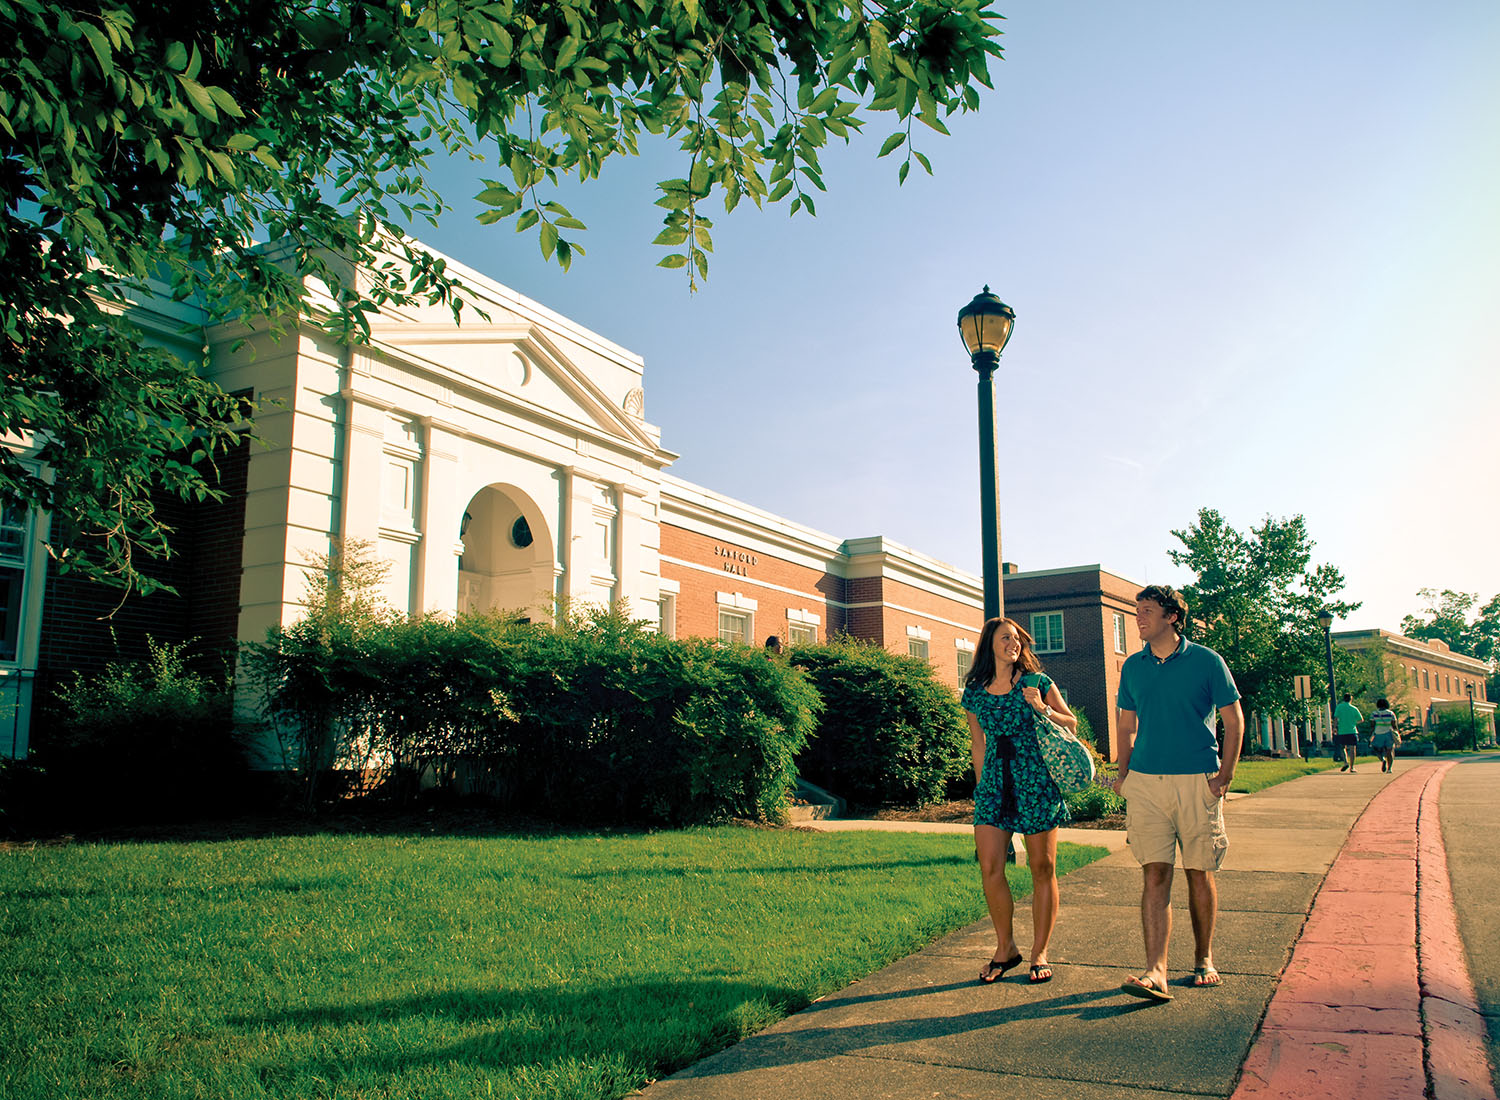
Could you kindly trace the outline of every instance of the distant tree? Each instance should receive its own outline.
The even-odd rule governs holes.
[[[212,303],[216,317],[273,326],[310,314],[340,336],[367,333],[367,315],[386,303],[441,302],[459,316],[464,297],[451,272],[392,225],[435,223],[448,204],[428,183],[428,164],[436,155],[490,155],[498,167],[480,195],[486,223],[510,219],[564,268],[581,249],[565,235],[584,227],[547,192],[564,175],[592,181],[611,157],[635,154],[647,134],[678,143],[685,170],[659,184],[664,264],[701,279],[713,244],[703,202],[718,192],[730,210],[743,198],[814,212],[813,192],[825,189],[817,151],[881,111],[897,120],[879,155],[906,150],[899,174],[928,161],[912,144],[913,119],[942,134],[946,115],[977,108],[1001,18],[977,0],[644,0],[521,2],[514,0],[0,0],[0,96],[0,436],[34,440],[46,472],[0,447],[0,503],[47,509],[58,519],[51,547],[63,570],[148,590],[150,560],[171,554],[169,534],[152,498],[163,491],[189,500],[219,496],[213,460],[241,438],[247,410],[174,355],[147,347],[120,314],[132,297],[165,288],[168,296]]]
[[[1401,632],[1408,637],[1421,640],[1441,639],[1455,652],[1493,663],[1500,658],[1500,593],[1477,610],[1478,594],[1423,588],[1416,593],[1425,603],[1423,616],[1407,615],[1402,619]]]
[[[1340,570],[1330,564],[1311,565],[1314,545],[1301,514],[1282,520],[1269,517],[1243,533],[1230,526],[1216,509],[1203,508],[1192,526],[1171,532],[1183,549],[1168,551],[1173,563],[1191,568],[1196,578],[1182,589],[1190,610],[1189,636],[1221,653],[1239,685],[1246,709],[1285,710],[1293,708],[1294,676],[1309,674],[1327,698],[1323,631],[1316,619],[1325,607],[1340,619],[1361,605],[1336,598],[1346,582]]]

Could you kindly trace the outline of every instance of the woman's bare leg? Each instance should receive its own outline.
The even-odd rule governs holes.
[[[1056,874],[1056,856],[1057,830],[1053,829],[1045,832],[1025,836],[1027,860],[1033,883],[1032,903],[1034,931],[1030,962],[1032,966],[1046,967],[1050,941],[1058,916],[1060,897]]]
[[[1005,962],[1017,954],[1013,930],[1014,901],[1005,875],[1006,851],[1011,835],[1009,831],[986,825],[975,825],[975,838],[984,893],[996,936],[995,960]]]

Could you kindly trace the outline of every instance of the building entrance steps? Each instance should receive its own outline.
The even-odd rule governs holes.
[[[1314,1084],[1317,1096],[1421,1098],[1434,1085],[1436,1100],[1492,1098],[1482,1014],[1500,989],[1500,967],[1478,966],[1479,1002],[1436,982],[1465,958],[1458,935],[1436,932],[1446,898],[1500,897],[1500,875],[1489,852],[1466,847],[1448,887],[1436,884],[1435,864],[1445,862],[1437,799],[1445,782],[1472,794],[1484,784],[1469,773],[1500,778],[1487,760],[1399,761],[1395,774],[1322,772],[1231,802],[1226,809],[1231,847],[1218,881],[1220,905],[1214,953],[1223,986],[1192,988],[1193,949],[1183,874],[1174,881],[1169,1005],[1136,1000],[1120,993],[1119,982],[1140,970],[1143,955],[1138,914],[1140,871],[1127,851],[1120,851],[1060,879],[1062,911],[1050,954],[1056,978],[1042,987],[1028,986],[1023,971],[988,987],[974,981],[994,943],[987,920],[960,930],[752,1037],[644,1090],[646,1100],[774,1100],[806,1097],[914,1100],[919,1097],[1099,1100],[1122,1098],[1299,1096]],[[1015,926],[1026,951],[1031,916],[1026,902],[1018,903]],[[1500,950],[1492,921],[1482,942]],[[1471,798],[1463,812],[1477,817],[1483,803]],[[1420,880],[1428,909],[1416,907]]]

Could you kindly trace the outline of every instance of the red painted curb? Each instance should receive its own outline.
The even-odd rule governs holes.
[[[1440,827],[1438,795],[1453,761],[1417,767],[1390,782],[1364,809],[1324,881],[1243,1067],[1232,1100],[1358,1097],[1362,1100],[1405,1100],[1430,1094],[1434,1100],[1494,1100],[1486,1034],[1458,930]]]

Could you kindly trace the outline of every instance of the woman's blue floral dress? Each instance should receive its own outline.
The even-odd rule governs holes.
[[[1045,674],[1023,675],[1006,695],[994,695],[976,685],[964,689],[962,707],[975,715],[987,741],[981,777],[975,791],[974,823],[1027,835],[1044,832],[1072,821],[1063,797],[1045,767],[1035,731],[1034,712],[1024,699],[1022,687],[1035,686],[1046,696],[1053,683]]]

